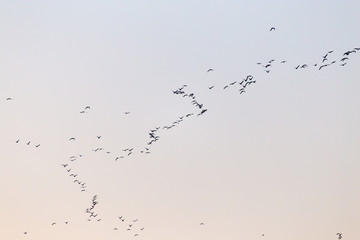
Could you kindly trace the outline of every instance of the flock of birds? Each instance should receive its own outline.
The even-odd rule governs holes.
[[[121,150],[121,154],[114,155],[113,160],[117,163],[120,159],[124,159],[136,154],[151,154],[151,148],[160,138],[160,133],[163,131],[168,131],[178,126],[184,121],[192,117],[199,117],[206,113],[208,110],[203,103],[199,101],[195,93],[187,91],[187,85],[182,85],[182,86],[172,91],[173,94],[181,97],[184,99],[188,99],[188,103],[194,106],[194,111],[183,115],[168,124],[161,126],[157,126],[149,130],[148,134],[149,138],[148,142],[144,144],[143,148],[137,149],[134,147],[128,147]],[[293,68],[297,70],[315,67],[319,70],[333,66],[337,61],[342,68],[347,64],[351,56],[359,51],[360,48],[354,48],[343,53],[342,58],[337,60],[331,59],[331,55],[334,51],[333,50],[329,51],[321,58],[320,62],[312,64],[304,63],[298,64]],[[73,183],[79,188],[80,192],[86,192],[88,186],[84,180],[80,178],[80,174],[79,174],[73,170],[72,163],[83,157],[85,154],[79,154],[75,155],[71,155],[66,163],[60,163],[68,177],[73,178]],[[139,237],[145,228],[142,226],[138,226],[138,219],[127,220],[122,216],[118,216],[118,220],[119,226],[113,227],[113,231],[117,231],[123,228],[124,230],[133,232],[133,237]],[[245,93],[249,86],[256,83],[253,75],[247,75],[246,77],[240,80],[230,82],[226,85],[221,87],[220,89],[225,90],[236,87],[240,95]],[[96,209],[98,203],[98,195],[94,195],[91,200],[91,205],[85,210],[88,222],[100,222],[102,219]],[[260,62],[256,64],[263,68],[266,73],[270,73],[273,66],[276,61],[274,58],[264,63]],[[98,153],[102,152],[108,155],[112,155],[112,152],[101,147],[98,147],[90,150],[94,153]],[[18,139],[14,142],[20,145],[23,141],[27,146],[31,146],[31,140],[24,140]],[[87,106],[80,111],[80,114],[87,114],[91,110],[91,106]],[[76,137],[71,137],[67,140],[70,142],[76,141]],[[338,239],[342,239],[342,233],[336,233]],[[94,135],[100,142],[102,138],[101,135]],[[215,70],[210,68],[205,72],[209,74]],[[14,101],[14,98],[8,97],[5,101]],[[207,88],[211,90],[215,89],[215,85],[212,85]],[[281,60],[279,64],[286,64],[287,60]],[[38,148],[41,146],[39,143],[32,145]],[[56,226],[57,222],[52,222],[50,226]],[[270,32],[275,30],[275,27],[271,27]],[[202,226],[206,224],[202,221],[199,225]],[[128,115],[131,113],[127,111],[123,114]],[[29,231],[24,231],[23,234],[27,235]],[[69,224],[69,221],[65,221],[64,224]],[[264,234],[259,235],[263,237],[266,235]]]

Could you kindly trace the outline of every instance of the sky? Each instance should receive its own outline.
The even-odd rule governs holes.
[[[21,239],[89,239],[142,239],[146,240],[179,239],[260,239],[325,240],[338,239],[337,233],[342,233],[343,239],[358,239],[360,235],[360,173],[360,50],[343,55],[360,46],[360,32],[355,29],[360,21],[360,1],[308,1],[259,1],[163,1],[90,1],[0,1],[0,150],[1,170],[0,239],[16,240]],[[247,81],[251,81],[243,93],[238,92]]]

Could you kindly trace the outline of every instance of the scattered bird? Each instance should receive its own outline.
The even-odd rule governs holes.
[[[214,71],[215,70],[211,68],[206,71],[209,72]]]
[[[275,27],[271,27],[270,30],[270,32],[274,30],[276,30],[276,28]]]
[[[76,139],[73,137],[69,139],[69,141],[74,140]]]

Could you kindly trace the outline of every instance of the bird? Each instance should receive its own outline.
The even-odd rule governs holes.
[[[342,239],[342,233],[336,233],[337,236],[338,234],[338,239]]]
[[[215,70],[211,68],[207,70],[207,73]]]
[[[129,112],[124,112],[126,115],[131,113]]]
[[[116,228],[112,229],[115,230],[119,230]]]
[[[143,228],[140,229],[141,231],[145,229]]]
[[[26,144],[29,145],[30,145],[30,141]]]
[[[207,88],[211,89],[210,90],[215,86],[211,86]]]
[[[65,223],[66,224],[68,224],[67,220]]]
[[[85,110],[90,109],[90,106],[86,106],[85,109]]]
[[[269,64],[271,63],[268,64],[263,67],[267,68],[273,65]]]
[[[9,97],[5,99],[8,101],[13,100],[11,97]]]
[[[347,57],[345,57],[340,60],[340,61],[344,61],[350,59]]]
[[[15,141],[17,142],[15,143],[19,143],[19,139]]]
[[[135,234],[134,237],[139,236],[138,234]]]
[[[227,84],[223,89],[225,89],[229,87]]]
[[[269,73],[271,71],[269,70],[265,70],[266,73]]]
[[[321,66],[320,65],[319,70],[320,70],[324,67],[328,66],[328,64],[326,64]]]
[[[298,65],[294,68],[297,69],[301,66],[299,65]]]
[[[76,139],[73,137],[69,139],[69,141],[74,140]]]
[[[204,225],[204,223],[202,222],[198,225]]]
[[[355,50],[349,51],[348,51],[343,54],[344,57],[346,55],[347,56],[351,54],[352,53],[356,53],[356,51]]]
[[[34,146],[38,148],[40,145],[41,144],[39,144]]]
[[[80,114],[86,113],[85,112],[85,111],[81,111]]]
[[[261,236],[265,236],[265,234],[261,234]]]
[[[56,225],[56,223],[54,221],[51,225],[54,226],[52,225]]]
[[[270,32],[274,30],[276,30],[276,28],[275,27],[271,27],[270,30]]]
[[[98,138],[96,139],[100,139],[102,137],[100,136],[95,136]]]
[[[279,63],[286,63],[288,61],[284,60]]]

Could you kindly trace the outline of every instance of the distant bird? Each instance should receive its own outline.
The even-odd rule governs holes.
[[[19,139],[15,142],[18,143],[19,143]]]
[[[235,81],[231,83],[228,85],[233,85],[237,82]]]
[[[268,64],[263,67],[267,68],[273,65],[269,64],[271,63]]]
[[[134,237],[139,236],[138,234],[135,234]]]
[[[30,145],[30,141],[26,144],[29,145]]]
[[[274,28],[276,27],[271,27],[270,30],[270,32],[277,29]]]
[[[54,226],[52,225],[56,225],[56,223],[54,221],[51,225]]]
[[[141,231],[145,229],[143,228],[140,229]]]
[[[115,230],[119,230],[116,228],[112,229]]]
[[[63,167],[67,167],[69,165],[67,164],[61,164]]]
[[[131,113],[129,112],[124,112],[126,115]]]
[[[39,144],[34,146],[38,148],[40,145],[41,144]]]
[[[100,139],[102,137],[100,136],[95,136],[98,138],[96,139]]]
[[[85,112],[85,111],[81,111],[80,114],[86,113]]]
[[[210,90],[215,86],[211,86],[207,88],[211,89]]]
[[[356,53],[356,51],[354,50],[350,51],[348,51],[343,54],[343,56],[347,56],[351,54],[352,53]]]
[[[211,68],[206,71],[209,72],[214,71],[215,70]]]
[[[348,63],[344,62],[346,63],[340,64],[340,66],[344,66]]]
[[[229,87],[227,84],[223,89],[225,89]]]
[[[8,101],[12,100],[14,100],[10,97],[5,99]]]
[[[261,236],[264,236],[266,234],[261,234]]]
[[[73,137],[69,139],[69,141],[74,140],[76,139]]]
[[[208,109],[203,109],[198,115],[198,116],[204,114],[207,110]]]
[[[271,71],[269,70],[265,70],[266,73],[269,73]]]
[[[340,61],[344,61],[350,59],[347,57],[345,57],[340,60]]]
[[[301,66],[299,65],[298,65],[294,68],[297,69]]]
[[[203,221],[202,223],[201,221],[200,225],[204,225]]]
[[[283,60],[285,61],[281,61],[280,63],[286,63],[288,61]]]
[[[66,224],[68,224],[67,220],[65,223]]]
[[[90,106],[86,106],[85,109],[85,110],[90,109]]]
[[[337,236],[338,234],[338,239],[342,239],[342,233],[336,233]]]
[[[324,67],[328,66],[330,65],[326,64],[321,66],[320,65],[319,70],[320,70]]]

